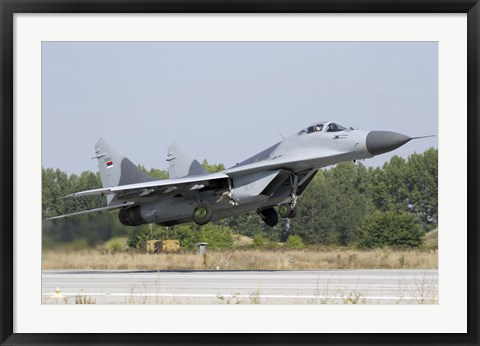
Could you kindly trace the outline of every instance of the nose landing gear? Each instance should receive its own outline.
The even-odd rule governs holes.
[[[291,218],[295,217],[296,213],[296,209],[292,202],[292,204],[284,203],[286,204],[281,204],[278,209],[278,214],[283,218]]]

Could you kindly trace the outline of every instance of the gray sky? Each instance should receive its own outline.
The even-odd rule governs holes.
[[[77,174],[85,170],[97,171],[96,160],[92,160],[94,143],[102,136],[136,164],[163,169],[167,168],[166,151],[169,144],[175,140],[184,145],[197,159],[231,166],[281,140],[279,133],[288,136],[317,121],[332,120],[344,126],[365,130],[389,130],[412,136],[438,134],[438,46],[436,42],[101,42],[44,42],[42,46],[42,165]],[[430,147],[438,147],[438,137],[413,141],[394,151],[365,161],[367,165],[381,165],[395,155],[406,157],[415,152],[420,153]]]

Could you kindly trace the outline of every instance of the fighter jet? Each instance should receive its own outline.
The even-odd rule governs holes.
[[[102,188],[74,193],[66,197],[78,197],[99,195],[106,196],[108,206],[50,218],[53,219],[101,211],[119,209],[118,218],[123,225],[134,226],[151,223],[163,226],[192,222],[202,226],[209,222],[252,211],[256,211],[268,226],[273,227],[278,223],[279,216],[283,218],[291,218],[295,216],[297,203],[299,198],[320,168],[346,161],[365,159],[391,151],[418,137],[412,137],[389,131],[362,131],[344,127],[334,122],[325,121],[316,123],[281,141],[253,156],[221,172],[209,173],[179,144],[175,142],[168,148],[169,179],[158,180],[145,174],[133,163],[102,138],[95,145],[95,157],[98,161]]]

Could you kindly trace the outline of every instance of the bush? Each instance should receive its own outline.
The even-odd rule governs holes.
[[[255,234],[253,237],[253,246],[256,247],[260,247],[264,245],[265,243],[265,239],[259,234]]]
[[[438,249],[438,229],[435,229],[431,231],[425,234],[425,240],[424,247],[427,249]]]
[[[360,239],[357,245],[361,248],[391,247],[398,248],[416,248],[423,245],[424,237],[424,232],[421,227],[418,219],[413,215],[405,212],[401,213],[390,211],[384,212],[376,211],[365,218],[364,222],[360,230]]]
[[[90,246],[86,240],[82,238],[80,239],[78,239],[70,243],[65,244],[62,248],[66,249],[68,251],[73,251],[84,250],[90,248]]]
[[[229,227],[209,223],[209,224],[199,227],[196,232],[194,230],[194,235],[196,235],[196,242],[207,242],[210,249],[229,249],[233,247],[233,238],[232,233]]]
[[[182,249],[195,249],[198,242],[208,242],[208,249],[229,249],[233,247],[233,236],[230,228],[225,226],[210,223],[203,226],[198,226],[194,224],[184,224],[167,228],[163,227],[153,226],[151,230],[144,230],[129,239],[128,245],[132,248],[140,248],[145,240],[155,240],[178,239]]]
[[[105,247],[108,252],[113,253],[120,251],[125,249],[125,239],[120,238],[116,237],[117,238],[112,238],[112,239],[105,243]]]
[[[284,245],[286,248],[291,249],[301,249],[305,247],[301,237],[297,235],[290,235]]]

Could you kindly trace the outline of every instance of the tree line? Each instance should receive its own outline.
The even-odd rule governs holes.
[[[273,228],[267,227],[256,213],[252,212],[218,221],[201,227],[194,224],[187,224],[170,227],[147,225],[132,227],[123,226],[118,220],[117,212],[105,212],[43,222],[43,244],[47,247],[73,242],[80,247],[91,247],[115,237],[128,237],[130,246],[137,247],[145,239],[179,239],[183,248],[191,248],[196,242],[207,241],[212,248],[228,248],[232,246],[232,234],[239,234],[251,237],[257,235],[271,242],[284,242],[292,235],[298,237],[306,244],[317,244],[360,247],[367,248],[387,246],[398,247],[418,247],[422,245],[424,234],[438,227],[438,149],[431,148],[420,154],[412,154],[406,159],[395,156],[381,167],[367,167],[360,162],[345,162],[332,167],[320,170],[299,199],[296,218],[282,220]],[[42,214],[44,218],[104,206],[106,201],[101,197],[63,198],[70,193],[101,187],[99,174],[87,171],[77,175],[70,175],[57,169],[42,168]],[[148,170],[142,166],[138,166],[146,173],[160,179],[169,178],[166,171],[154,168]],[[211,165],[205,160],[202,165],[212,173],[226,168],[221,164]]]

